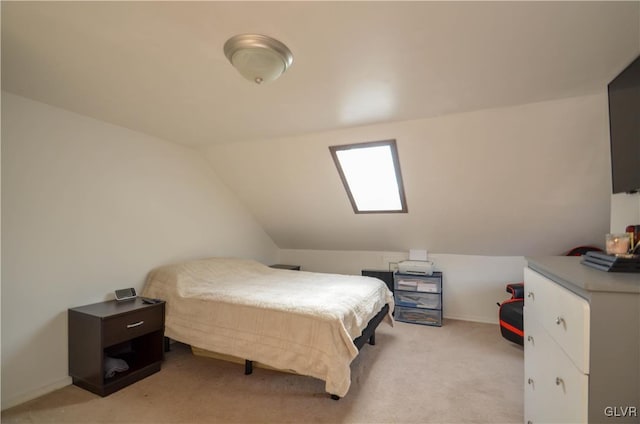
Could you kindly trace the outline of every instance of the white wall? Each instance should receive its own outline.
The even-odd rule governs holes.
[[[2,101],[2,408],[8,407],[69,383],[67,360],[67,308],[100,301],[112,297],[113,289],[129,287],[141,289],[147,272],[155,266],[184,259],[218,255],[249,257],[269,264],[277,260],[277,247],[234,196],[220,181],[207,162],[195,151],[178,145],[3,92]]]
[[[443,254],[429,254],[429,260],[433,261],[436,270],[443,272],[443,286],[444,316],[449,318],[492,323],[498,323],[498,308],[496,304],[510,297],[506,290],[506,284],[512,282],[521,282],[523,278],[523,270],[526,264],[524,257],[509,257]],[[301,265],[303,271],[321,272],[360,275],[363,269],[389,270],[389,262],[396,262],[408,258],[408,252],[372,251],[332,251],[280,249],[280,263]]]
[[[624,233],[627,226],[630,225],[640,225],[640,193],[631,194],[621,193],[613,194],[611,200],[611,218],[610,233]]]

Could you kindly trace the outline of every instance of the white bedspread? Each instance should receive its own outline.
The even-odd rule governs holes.
[[[160,267],[150,272],[142,295],[166,300],[165,336],[204,349],[259,362],[280,369],[292,371],[325,380],[328,393],[344,396],[350,387],[350,364],[359,352],[352,341],[359,336],[368,323],[387,303],[391,306],[387,321],[392,324],[393,296],[384,283],[376,278],[273,269],[252,260],[224,258],[213,258]]]

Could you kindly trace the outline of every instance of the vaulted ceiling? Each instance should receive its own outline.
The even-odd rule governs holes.
[[[2,7],[2,89],[178,143],[196,146],[285,136],[387,122],[421,118],[579,95],[599,90],[638,53],[638,2],[170,2],[3,2]],[[228,38],[239,33],[262,33],[285,42],[294,53],[294,65],[281,79],[261,87],[243,80],[228,62],[221,49]]]
[[[433,252],[502,255],[555,254],[579,244],[600,241],[609,226],[610,187],[606,109],[606,84],[640,53],[640,2],[10,2],[2,1],[2,89],[30,98],[200,150],[281,249],[400,250],[426,248]],[[396,138],[409,208],[409,214],[354,215],[328,151],[330,145]],[[263,33],[284,42],[294,52],[294,64],[278,81],[258,86],[242,79],[223,54],[225,40],[240,33]]]

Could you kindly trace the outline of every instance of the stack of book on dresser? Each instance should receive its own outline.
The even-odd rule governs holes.
[[[634,255],[630,254],[626,255],[612,255],[599,252],[589,251],[582,256],[581,263],[586,265],[603,271],[612,272],[640,273],[640,255]]]

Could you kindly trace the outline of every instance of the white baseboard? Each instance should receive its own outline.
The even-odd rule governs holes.
[[[25,391],[21,393],[5,398],[4,393],[1,401],[2,405],[1,409],[4,410],[18,405],[28,401],[44,395],[53,391],[72,384],[72,377],[65,377],[65,378],[58,380],[41,387]]]

